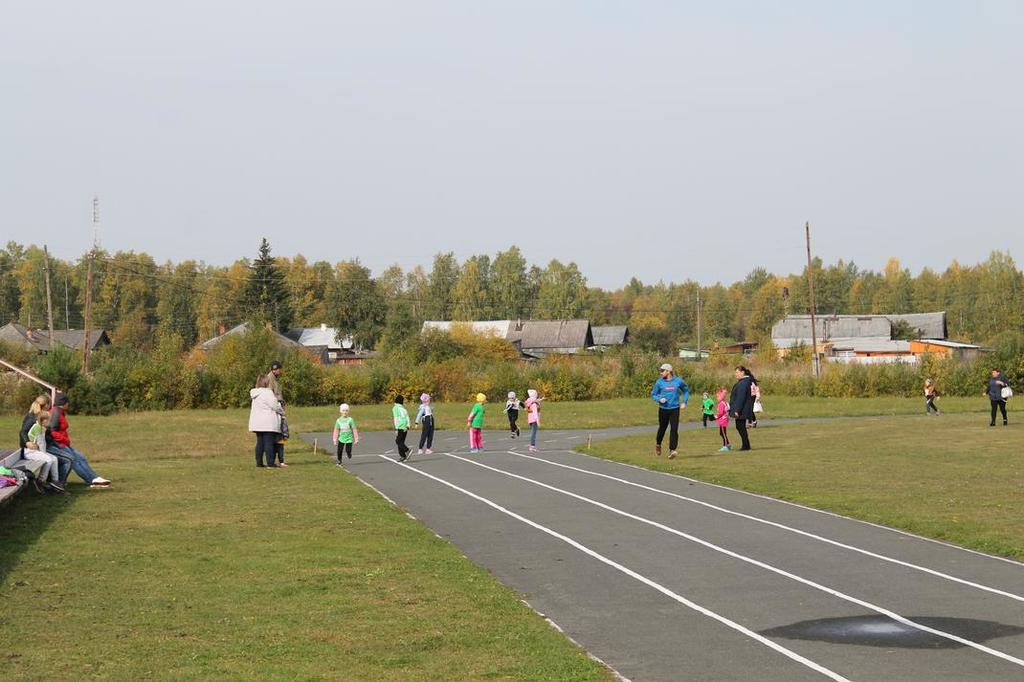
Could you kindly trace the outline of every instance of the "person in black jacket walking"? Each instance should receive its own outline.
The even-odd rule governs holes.
[[[990,399],[991,405],[991,415],[990,426],[996,426],[997,409],[1001,411],[1004,426],[1008,425],[1006,406],[1006,400],[1002,394],[1003,389],[1009,385],[1008,381],[999,369],[992,369],[985,395]]]
[[[742,443],[740,451],[751,451],[747,428],[747,421],[754,419],[753,406],[753,397],[751,391],[753,378],[748,369],[741,365],[735,368],[735,375],[737,380],[732,389],[730,398],[729,411],[734,420],[735,427],[741,438]]]

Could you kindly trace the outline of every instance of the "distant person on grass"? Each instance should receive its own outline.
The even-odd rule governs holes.
[[[270,370],[266,376],[267,382],[267,388],[272,390],[282,409],[280,420],[281,420],[279,435],[275,441],[274,452],[278,467],[285,467],[289,466],[285,462],[285,447],[289,438],[289,431],[287,418],[284,412],[285,405],[283,399],[283,394],[280,385],[279,379],[282,373],[282,363],[276,360],[271,363]]]
[[[741,438],[741,446],[740,451],[747,451],[751,450],[747,428],[747,422],[754,418],[753,407],[754,402],[751,390],[753,383],[753,377],[749,370],[742,365],[735,368],[735,376],[737,380],[732,389],[729,404],[730,415],[734,420],[737,431]]]
[[[469,429],[469,435],[470,453],[477,453],[482,451],[484,446],[483,439],[483,431],[485,412],[486,395],[481,392],[475,395],[476,401],[472,407],[467,419],[467,426]]]
[[[541,420],[540,416],[541,404],[543,397],[539,397],[539,392],[535,389],[528,389],[528,397],[524,405],[527,411],[527,419],[530,430],[530,439],[529,452],[537,452],[536,441],[537,443],[537,435]]]
[[[351,460],[353,446],[359,442],[359,435],[355,420],[350,415],[350,406],[343,402],[339,407],[340,416],[335,423],[332,439],[336,446],[337,466],[343,466],[343,454]]]
[[[717,400],[716,421],[718,425],[720,436],[722,440],[722,446],[719,451],[722,452],[727,452],[731,451],[731,445],[727,434],[727,430],[729,422],[729,405],[725,400],[727,392],[725,388],[721,386],[716,393]]]
[[[939,410],[936,405],[935,402],[939,395],[932,378],[926,378],[924,386],[924,392],[926,407],[926,414],[929,415],[933,413],[937,415],[939,414]]]
[[[703,428],[706,429],[709,421],[715,421],[716,417],[715,404],[715,400],[710,397],[708,392],[704,392],[702,399],[702,420]]]
[[[397,447],[400,461],[405,461],[408,457],[411,448],[405,444],[408,431],[410,427],[410,420],[408,412],[404,405],[404,396],[400,395],[395,396],[392,412],[394,428],[396,432],[395,442]]]
[[[52,439],[53,444],[48,451],[52,454],[70,459],[70,468],[84,481],[90,484],[90,488],[105,488],[110,486],[110,481],[97,475],[90,466],[84,454],[72,447],[70,438],[68,435],[69,425],[65,415],[68,404],[68,397],[62,393],[57,393],[56,402],[51,411],[50,421],[48,426]],[[62,480],[66,480],[67,473]]]
[[[435,426],[431,396],[427,393],[423,393],[420,397],[421,402],[416,414],[415,421],[416,425],[421,425],[421,433],[419,441],[417,454],[433,454],[432,448]]]
[[[269,384],[268,374],[259,377],[255,388],[250,390],[251,408],[249,420],[249,431],[256,435],[255,456],[257,468],[276,468],[275,459],[276,445],[281,433],[281,420],[284,410]]]
[[[999,369],[995,368],[991,370],[985,395],[990,399],[991,409],[991,413],[990,428],[996,425],[997,410],[1001,412],[1004,426],[1008,425],[1006,405],[1009,389],[1009,382]]]
[[[670,450],[669,459],[673,459],[677,456],[678,440],[678,428],[681,409],[685,409],[689,398],[689,388],[683,380],[675,375],[674,370],[671,364],[665,363],[659,368],[661,376],[654,384],[651,394],[651,399],[660,405],[658,415],[659,427],[657,432],[655,454],[660,457],[662,450],[662,444],[666,430],[670,433],[669,444]]]

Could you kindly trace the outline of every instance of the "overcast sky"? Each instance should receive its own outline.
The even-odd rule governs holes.
[[[1024,4],[1018,0],[718,1],[310,2],[38,2],[0,3],[0,238],[48,245],[59,257],[77,258],[89,245],[92,196],[100,195],[104,248],[146,251],[159,260],[194,258],[221,265],[254,253],[265,235],[277,254],[336,261],[356,256],[377,272],[390,263],[428,265],[434,252],[452,250],[460,257],[519,245],[531,263],[573,259],[596,286],[619,287],[635,275],[646,281],[732,282],[759,264],[779,273],[798,272],[803,262],[803,222],[811,221],[815,253],[830,263],[840,257],[877,270],[893,255],[913,269],[982,260],[995,248],[1024,260]]]

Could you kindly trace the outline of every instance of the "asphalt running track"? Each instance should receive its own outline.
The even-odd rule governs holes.
[[[483,566],[597,658],[628,680],[1024,680],[1024,564],[989,556],[874,525],[743,492],[603,460],[571,451],[588,438],[586,432],[542,431],[538,455],[528,455],[526,440],[510,440],[507,433],[486,432],[486,452],[469,455],[466,432],[437,432],[434,455],[413,455],[407,463],[398,463],[391,433],[365,433],[346,469],[459,548],[468,558]],[[643,428],[600,431],[601,438],[652,430]],[[307,440],[330,445],[330,434],[305,434]]]

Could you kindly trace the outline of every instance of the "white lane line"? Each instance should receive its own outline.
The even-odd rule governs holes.
[[[964,579],[932,569],[851,545],[783,524],[729,509],[710,503],[683,495],[660,489],[606,474],[508,450],[508,454],[554,466],[614,481],[695,504],[721,512],[784,530],[828,544],[918,571],[953,582],[1023,602],[1024,596]]]
[[[649,469],[638,465],[607,459],[568,449],[555,449],[550,452],[559,452],[598,460],[644,472],[690,482],[752,497],[847,521],[853,522],[923,541],[1009,564],[1024,569],[1024,563],[1016,560],[991,554],[968,548],[948,542],[931,538],[900,529],[812,507],[798,503],[723,485],[708,482],[683,475]]]
[[[450,482],[387,456],[379,455],[384,459],[437,482],[483,503],[496,510],[564,542],[585,554],[664,594],[679,603],[757,641],[777,652],[823,675],[839,682],[850,682],[847,678],[786,648],[747,628],[698,604],[654,581],[585,546],[571,538],[516,513],[490,500],[458,486]]]
[[[513,478],[521,480],[590,504],[624,517],[646,524],[723,554],[779,575],[886,616],[905,625],[961,644],[1024,667],[1024,660],[959,636],[918,623],[890,610],[750,557],[733,551],[679,530],[572,492],[562,489],[534,479],[509,472],[449,453],[444,453],[449,457]]]

